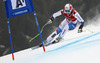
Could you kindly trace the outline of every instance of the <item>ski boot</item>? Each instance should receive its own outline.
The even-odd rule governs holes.
[[[56,40],[55,40],[51,43],[57,43],[63,38],[61,37],[57,37]]]
[[[43,41],[44,45],[44,46],[48,45],[48,42],[47,41]],[[42,43],[38,46],[41,47],[42,47]]]

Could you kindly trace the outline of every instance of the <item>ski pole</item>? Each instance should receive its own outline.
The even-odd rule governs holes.
[[[29,40],[29,42],[30,42],[39,36],[40,34],[38,32],[38,34]],[[42,28],[40,32],[41,33],[42,33],[44,28],[48,23],[48,21]]]
[[[87,29],[83,32],[88,31],[91,33],[92,33],[94,32],[89,29]]]
[[[94,32],[88,29],[86,30],[92,33]]]

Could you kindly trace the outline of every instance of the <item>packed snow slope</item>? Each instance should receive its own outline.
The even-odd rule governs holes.
[[[100,63],[100,27],[99,25],[97,26],[90,24],[92,25],[89,25],[85,27],[84,28],[83,30],[85,31],[81,33],[77,33],[77,29],[79,28],[76,28],[76,29],[72,31],[68,31],[64,37],[63,40],[62,40],[58,43],[45,47],[46,48],[46,52],[43,52],[43,48],[41,47],[37,49],[34,49],[34,50],[31,48],[24,50],[14,53],[15,58],[14,62],[12,59],[12,55],[11,54],[0,57],[0,63]]]

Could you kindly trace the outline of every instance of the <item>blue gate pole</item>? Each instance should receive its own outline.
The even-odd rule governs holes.
[[[6,12],[7,19],[8,29],[10,42],[12,55],[12,59],[14,60],[13,48],[12,43],[11,35],[9,22],[8,13],[7,7],[8,9],[7,5],[7,1],[6,3],[7,0],[4,0],[5,4]]]
[[[13,48],[12,43],[11,34],[10,30],[9,19],[7,18],[8,29],[10,41],[11,48],[12,56],[13,61],[14,59]]]
[[[42,44],[42,46],[45,53],[45,47],[44,46],[42,37],[39,26],[36,15],[35,11],[34,10],[34,14],[36,22],[38,29],[40,37]]]
[[[37,18],[33,5],[32,0],[31,3],[34,15],[36,22],[38,29],[40,37],[42,44],[42,46],[45,53],[45,49],[42,37],[39,26]]]

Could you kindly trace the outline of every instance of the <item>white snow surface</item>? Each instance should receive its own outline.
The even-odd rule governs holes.
[[[47,52],[44,52],[42,47],[38,48],[39,49],[32,50],[32,48],[31,48],[24,50],[14,53],[15,58],[14,62],[12,59],[12,55],[11,54],[0,57],[0,63],[100,63],[100,26],[96,26],[91,24],[92,25],[89,25],[83,28],[85,29],[82,29],[87,31],[85,31],[81,33],[77,33],[77,29],[79,28],[76,28],[75,30],[67,32],[63,39],[64,40],[62,40],[58,43],[51,45],[47,47],[45,47],[46,51]],[[89,30],[86,30],[86,29],[88,29],[91,31],[93,31],[93,33],[88,31]]]

